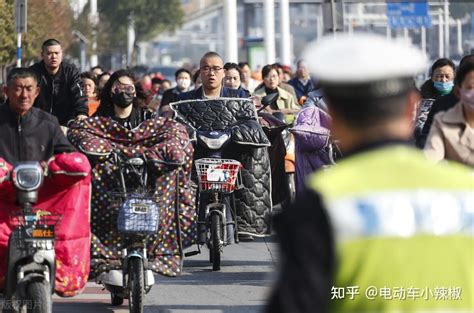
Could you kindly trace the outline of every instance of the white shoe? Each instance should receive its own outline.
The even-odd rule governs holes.
[[[153,286],[155,282],[154,277],[153,271],[152,270],[148,270],[146,271],[147,279],[147,287],[149,286]]]

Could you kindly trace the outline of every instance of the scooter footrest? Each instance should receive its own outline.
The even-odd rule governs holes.
[[[185,257],[188,257],[196,255],[200,253],[199,251],[191,251],[186,253],[185,252]]]

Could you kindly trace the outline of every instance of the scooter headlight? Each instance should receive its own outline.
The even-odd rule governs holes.
[[[231,136],[227,134],[223,134],[223,135],[217,138],[210,138],[200,135],[199,136],[199,137],[205,144],[209,149],[214,150],[220,149],[227,141],[230,137]]]
[[[141,158],[140,158],[134,157],[136,158],[132,158],[127,161],[130,165],[135,166],[142,166],[144,164],[144,160]]]
[[[25,191],[30,191],[35,190],[39,188],[42,182],[43,178],[43,171],[38,162],[31,163],[21,164],[17,166],[13,169],[12,179],[15,186],[19,189]]]

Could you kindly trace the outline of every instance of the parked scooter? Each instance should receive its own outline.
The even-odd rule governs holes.
[[[8,247],[8,269],[6,277],[6,289],[4,312],[18,312],[45,313],[52,312],[52,295],[54,291],[56,263],[56,258],[54,249],[55,235],[55,226],[61,216],[33,208],[38,198],[38,191],[43,182],[43,169],[38,162],[24,162],[16,165],[13,169],[10,176],[15,188],[17,202],[21,209],[11,214],[11,223],[15,228],[10,235]]]

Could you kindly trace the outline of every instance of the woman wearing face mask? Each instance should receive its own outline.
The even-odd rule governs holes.
[[[100,105],[95,116],[102,116],[109,117],[116,121],[125,128],[132,129],[136,127],[147,119],[151,118],[155,115],[153,113],[143,108],[136,108],[132,105],[137,95],[135,84],[135,78],[131,72],[124,69],[114,72],[102,90],[100,101]]]
[[[176,101],[179,94],[192,90],[191,83],[191,72],[184,68],[179,68],[175,73],[176,87],[169,89],[164,92],[163,97],[161,101],[160,108],[159,107],[160,116],[172,116],[172,113],[169,104]]]
[[[422,129],[427,119],[428,114],[435,100],[440,97],[452,93],[454,84],[455,70],[455,64],[450,60],[442,57],[434,62],[431,68],[431,77],[421,86],[420,91],[422,100],[419,105],[416,114],[414,138],[418,142],[421,135]]]
[[[458,69],[456,77],[456,85],[454,91],[460,100],[454,107],[445,112],[438,113],[435,117],[425,146],[424,151],[427,157],[435,161],[440,161],[444,159],[459,162],[469,166],[474,167],[474,63],[467,63]]]

